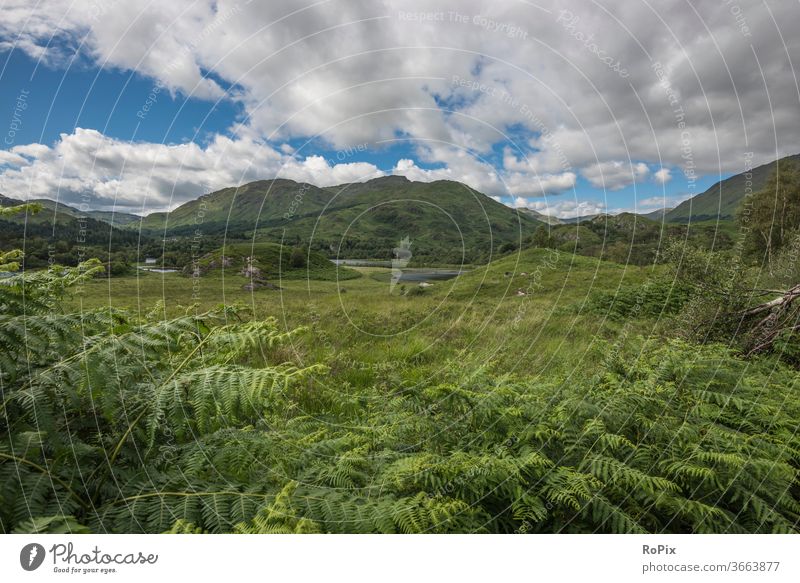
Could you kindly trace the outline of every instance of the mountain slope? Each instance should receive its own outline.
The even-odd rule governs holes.
[[[506,250],[516,246],[542,223],[532,217],[522,214],[461,183],[451,181],[413,182],[398,176],[388,176],[368,181],[323,188],[283,179],[255,182],[236,188],[229,188],[205,195],[170,212],[148,215],[141,223],[142,228],[152,232],[165,230],[172,235],[189,235],[198,230],[206,234],[224,234],[231,239],[253,238],[257,240],[302,245],[329,255],[351,258],[392,259],[396,248],[407,238],[414,263],[453,263],[487,261],[502,248]]]
[[[518,208],[517,211],[522,214],[525,214],[543,223],[551,225],[555,225],[564,224],[564,221],[554,216],[544,214],[533,209],[527,208]]]
[[[281,235],[291,242],[305,244],[341,257],[352,258],[393,259],[395,250],[407,240],[410,245],[412,263],[443,263],[456,264],[488,261],[500,251],[512,249],[542,224],[534,218],[524,215],[460,183],[452,181],[413,182],[401,177],[394,176],[376,179],[363,183],[339,186],[324,213],[300,218],[286,225],[285,233],[272,229],[260,229],[259,235],[269,239]]]
[[[253,230],[261,226],[276,226],[299,217],[317,214],[332,197],[331,193],[310,184],[283,179],[252,182],[239,187],[231,187],[210,193],[188,202],[170,212],[152,213],[141,221],[141,229],[155,231],[167,231],[178,234],[192,232],[196,229],[206,233],[215,232],[227,232],[238,233]]]
[[[25,201],[0,195],[0,207],[15,206],[27,203],[38,203],[44,208],[38,213],[18,216],[10,220],[14,222],[43,223],[57,223],[61,221],[82,217],[93,219],[116,226],[120,226],[139,221],[141,217],[130,213],[94,210],[82,211],[72,206],[48,199],[33,199]]]
[[[645,218],[657,221],[662,221],[669,212],[673,210],[673,208],[664,208],[646,213],[643,213],[639,215]]]
[[[116,211],[109,211],[92,210],[80,213],[90,218],[102,221],[115,226],[123,226],[140,222],[142,217],[138,215]]]
[[[777,161],[774,161],[752,169],[750,173],[741,173],[721,181],[717,183],[705,191],[682,203],[665,215],[666,220],[672,222],[678,222],[699,221],[719,218],[724,220],[734,218],[746,195],[748,185],[753,193],[762,189],[769,175],[775,168]],[[780,160],[787,160],[800,161],[800,153]],[[747,185],[748,177],[751,184]]]
[[[0,206],[15,206],[29,202],[39,202],[43,208],[39,213],[21,213],[0,218],[0,250],[21,249],[25,252],[24,264],[26,268],[44,267],[50,263],[73,265],[92,257],[108,260],[109,255],[124,250],[130,251],[132,257],[137,249],[149,242],[146,237],[142,238],[135,231],[119,229],[115,218],[115,224],[93,218],[72,207],[45,199],[26,201],[17,200],[0,195]]]

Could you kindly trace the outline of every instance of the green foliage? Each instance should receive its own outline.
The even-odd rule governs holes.
[[[144,218],[140,226],[148,233],[191,238],[198,229],[206,236],[226,235],[229,239],[265,241],[290,245],[307,245],[312,251],[335,257],[392,260],[393,250],[402,238],[409,237],[414,243],[414,264],[454,264],[487,262],[503,248],[504,253],[519,245],[521,239],[541,223],[455,181],[413,182],[399,176],[389,176],[368,181],[323,188],[283,179],[256,182],[207,194],[168,213],[154,213]]]
[[[324,280],[331,281],[354,279],[360,277],[360,273],[342,266],[337,266],[320,253],[314,251],[308,252],[299,247],[291,248],[273,243],[249,243],[231,243],[202,256],[194,263],[187,264],[183,273],[192,273],[196,268],[203,274],[220,271],[233,275],[241,274],[246,266],[251,265],[262,276],[271,280],[298,279]]]
[[[232,308],[165,318],[163,303],[143,317],[120,309],[61,313],[59,300],[69,285],[86,285],[97,262],[85,266],[22,274],[3,280],[0,325],[0,531],[5,532],[348,533],[531,532],[797,532],[800,519],[800,436],[800,373],[766,357],[745,361],[723,346],[662,339],[620,347],[595,339],[585,368],[569,376],[499,377],[482,370],[401,376],[392,368],[370,370],[363,381],[351,383],[352,365],[332,357],[310,366],[292,352],[303,331],[282,329],[276,319],[245,320]],[[670,304],[669,287],[660,284],[644,289],[624,285],[618,314],[634,318]],[[682,277],[700,289],[725,282],[723,265],[702,271],[704,254],[687,257]],[[418,367],[425,341],[415,336],[392,353],[402,366]],[[504,263],[491,270],[467,275],[487,286],[508,286]],[[540,284],[561,289],[563,280],[551,281],[542,268]],[[575,257],[572,264],[600,273],[587,259]],[[525,269],[532,270],[537,254],[523,255]]]
[[[749,197],[739,215],[739,221],[746,228],[745,251],[760,262],[764,261],[771,262],[774,253],[788,243],[800,228],[800,164],[792,159],[783,159],[775,164],[775,168],[767,180],[763,188]]]
[[[293,268],[302,268],[306,266],[307,260],[307,252],[301,247],[293,247],[291,251],[290,260],[290,266]]]
[[[26,204],[16,204],[9,206],[0,206],[0,217],[13,217],[22,214],[35,214],[41,211],[43,207],[41,203],[28,203]]]
[[[778,164],[795,162],[800,160],[800,156],[794,155],[747,170],[715,184],[702,193],[685,201],[667,213],[665,217],[668,222],[686,222],[711,221],[715,223],[721,220],[728,220],[735,219],[741,212],[749,192],[753,192],[761,190]]]
[[[358,389],[332,381],[325,367],[272,363],[267,356],[297,333],[280,331],[276,320],[238,322],[232,310],[161,320],[154,313],[143,320],[121,311],[61,315],[53,310],[30,316],[9,301],[0,326],[4,354],[25,331],[25,368],[3,366],[0,462],[0,526],[4,532],[178,532],[302,533],[325,532],[797,532],[800,515],[798,472],[800,449],[796,429],[800,416],[799,374],[770,362],[743,363],[721,346],[698,346],[677,341],[636,347],[631,355],[598,344],[607,361],[596,370],[567,384],[493,377],[482,373],[387,391],[380,383]],[[86,275],[66,270],[61,275],[73,282]],[[50,289],[44,277],[34,286]]]
[[[618,263],[640,265],[649,265],[663,260],[664,249],[676,244],[693,246],[704,249],[726,249],[732,246],[732,222],[698,223],[687,225],[665,223],[629,213],[622,213],[618,215],[600,215],[571,224],[564,224],[539,227],[530,239],[532,246],[556,248],[563,252],[601,258]]]
[[[654,317],[656,318],[679,313],[692,296],[693,289],[681,281],[676,281],[665,278],[658,278],[646,282],[642,285],[636,286],[626,286],[614,291],[595,292],[589,299],[588,306],[590,311],[620,319]]]

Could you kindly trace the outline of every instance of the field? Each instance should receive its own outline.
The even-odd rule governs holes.
[[[87,310],[108,306],[131,309],[143,315],[158,306],[166,317],[175,317],[195,306],[199,313],[216,308],[221,304],[246,306],[246,313],[258,321],[275,316],[287,331],[302,326],[308,330],[293,342],[291,360],[297,363],[338,362],[337,373],[356,385],[374,381],[371,369],[391,369],[409,376],[434,375],[451,368],[487,368],[492,371],[526,375],[557,371],[568,376],[573,369],[590,365],[598,357],[592,350],[595,338],[613,341],[622,330],[631,336],[656,332],[656,320],[621,323],[596,310],[589,314],[587,303],[595,294],[641,284],[658,273],[658,268],[621,265],[539,248],[525,251],[485,267],[479,267],[452,280],[436,282],[419,294],[413,282],[402,287],[413,292],[403,296],[399,285],[390,293],[389,269],[370,267],[350,267],[362,277],[340,281],[303,280],[294,272],[291,279],[272,279],[282,289],[247,291],[241,289],[246,280],[234,271],[226,275],[218,271],[195,279],[178,273],[149,273],[88,281],[69,302],[66,309]]]
[[[9,278],[0,293],[12,312],[0,328],[7,384],[6,415],[13,420],[7,447],[0,449],[0,495],[5,501],[0,524],[6,532],[110,532],[375,533],[472,532],[793,532],[797,530],[798,373],[770,355],[746,360],[730,346],[689,340],[682,311],[710,305],[668,264],[639,268],[541,248],[526,250],[426,288],[410,282],[393,285],[386,268],[363,267],[339,281],[310,263],[312,279],[270,277],[271,286],[248,291],[240,265],[210,269],[195,277],[176,273],[107,277],[100,262]],[[721,260],[718,271],[703,270],[716,290],[734,263]],[[692,265],[703,263],[709,252],[696,249]]]

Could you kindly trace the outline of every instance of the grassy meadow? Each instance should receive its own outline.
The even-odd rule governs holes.
[[[347,267],[358,272],[360,277],[338,281],[303,279],[295,273],[291,279],[271,279],[281,290],[259,289],[250,292],[241,288],[248,281],[234,270],[219,270],[194,278],[178,273],[142,272],[136,275],[89,280],[66,303],[66,310],[90,310],[108,306],[127,309],[144,315],[155,310],[167,317],[211,310],[223,304],[244,306],[244,313],[256,320],[275,317],[287,331],[301,326],[307,330],[293,341],[288,357],[297,364],[332,363],[333,373],[356,385],[373,383],[380,374],[390,371],[403,377],[428,378],[456,369],[465,370],[484,368],[492,372],[525,375],[556,372],[562,376],[594,363],[601,355],[596,349],[596,339],[611,341],[658,333],[657,318],[621,322],[600,309],[588,310],[590,300],[600,293],[638,286],[659,273],[660,267],[626,266],[552,250],[532,249],[471,270],[452,280],[438,281],[423,290],[415,281],[390,287],[390,269],[375,267]]]

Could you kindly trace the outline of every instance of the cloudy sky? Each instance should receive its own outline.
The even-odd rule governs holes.
[[[476,1],[352,0],[141,0],[0,0],[0,193],[19,198],[45,197],[96,208],[149,212],[174,207],[205,192],[262,178],[284,177],[326,186],[400,173],[414,180],[457,179],[509,205],[525,206],[562,217],[626,210],[645,212],[675,204],[731,174],[800,150],[800,88],[793,64],[800,64],[800,5],[795,1],[717,0]]]

